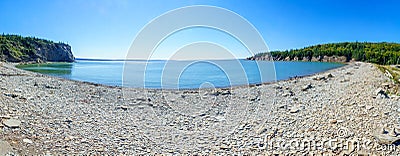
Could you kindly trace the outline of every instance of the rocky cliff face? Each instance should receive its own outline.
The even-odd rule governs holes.
[[[73,62],[75,59],[72,53],[70,45],[63,43],[56,43],[52,41],[30,37],[24,37],[16,35],[0,35],[0,61],[15,62],[35,62],[39,63],[46,62]]]
[[[308,58],[310,57],[297,58],[299,57],[290,58],[288,57],[284,58],[278,57],[274,57],[270,55],[263,55],[265,56],[261,56],[251,57],[247,59],[250,60],[255,60],[276,61],[304,61],[321,62],[347,62],[351,61],[349,60],[344,56],[326,56],[312,57]]]
[[[36,57],[42,61],[47,62],[47,61],[54,62],[73,62],[75,58],[74,57],[72,53],[71,48],[69,45],[62,43],[56,43],[52,45],[40,46],[36,47],[37,51],[37,55]]]

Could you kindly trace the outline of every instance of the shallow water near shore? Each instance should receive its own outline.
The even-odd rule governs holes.
[[[271,66],[271,62],[261,61],[256,62],[247,60],[213,60],[212,63],[205,61],[195,63],[188,66],[183,66],[189,63],[186,61],[173,61],[153,60],[148,62],[144,61],[129,61],[126,63],[123,61],[112,61],[78,60],[73,63],[59,63],[39,64],[21,65],[16,67],[26,70],[63,78],[75,80],[95,83],[113,86],[120,86],[138,88],[154,88],[158,89],[162,88],[177,89],[209,88],[214,87],[218,88],[225,87],[270,82],[288,79],[292,77],[309,75],[344,66],[344,64],[337,63],[317,62],[274,62],[275,72],[269,71],[270,77],[262,79],[258,69],[270,69],[272,68],[261,68],[264,66]],[[128,74],[132,77],[139,74],[145,74],[145,82],[135,83],[123,83],[124,75]],[[179,77],[174,77],[167,74],[172,73],[179,73]],[[233,65],[236,62],[240,63],[240,68]],[[124,65],[129,66],[129,72],[124,68]],[[146,66],[145,72],[141,71],[144,66]],[[232,71],[228,75],[226,71]],[[221,65],[216,67],[215,63]],[[243,76],[246,78],[237,78]],[[242,75],[237,73],[244,73]]]

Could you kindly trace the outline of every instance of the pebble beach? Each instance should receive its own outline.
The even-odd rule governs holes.
[[[0,64],[0,155],[159,155],[309,155],[348,155],[355,154],[388,155],[400,155],[400,127],[400,97],[386,92],[395,85],[374,64],[353,62],[345,66],[314,75],[266,84],[215,89],[185,90],[166,90],[126,88],[109,86],[63,79],[17,69],[14,65],[6,63]]]

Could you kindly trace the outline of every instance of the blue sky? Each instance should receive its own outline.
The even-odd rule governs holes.
[[[400,42],[400,13],[398,9],[400,1],[392,0],[371,1],[367,0],[359,1],[337,0],[268,0],[264,1],[224,0],[154,0],[150,1],[144,0],[36,0],[29,1],[22,0],[0,0],[0,33],[13,34],[19,34],[25,36],[34,36],[67,43],[71,45],[75,56],[83,58],[124,58],[135,36],[148,22],[167,11],[181,7],[193,5],[207,5],[216,6],[228,9],[244,17],[256,27],[264,38],[270,50],[283,50],[303,47],[310,45],[331,42],[356,41],[386,42]],[[195,38],[199,33],[189,33],[187,37]]]

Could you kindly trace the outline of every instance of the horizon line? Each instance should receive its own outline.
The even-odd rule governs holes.
[[[216,59],[168,59],[164,58],[148,59],[122,59],[118,58],[114,59],[96,58],[82,58],[76,57],[75,60],[79,60],[96,61],[186,61],[203,60],[243,60],[247,58],[238,58]]]

